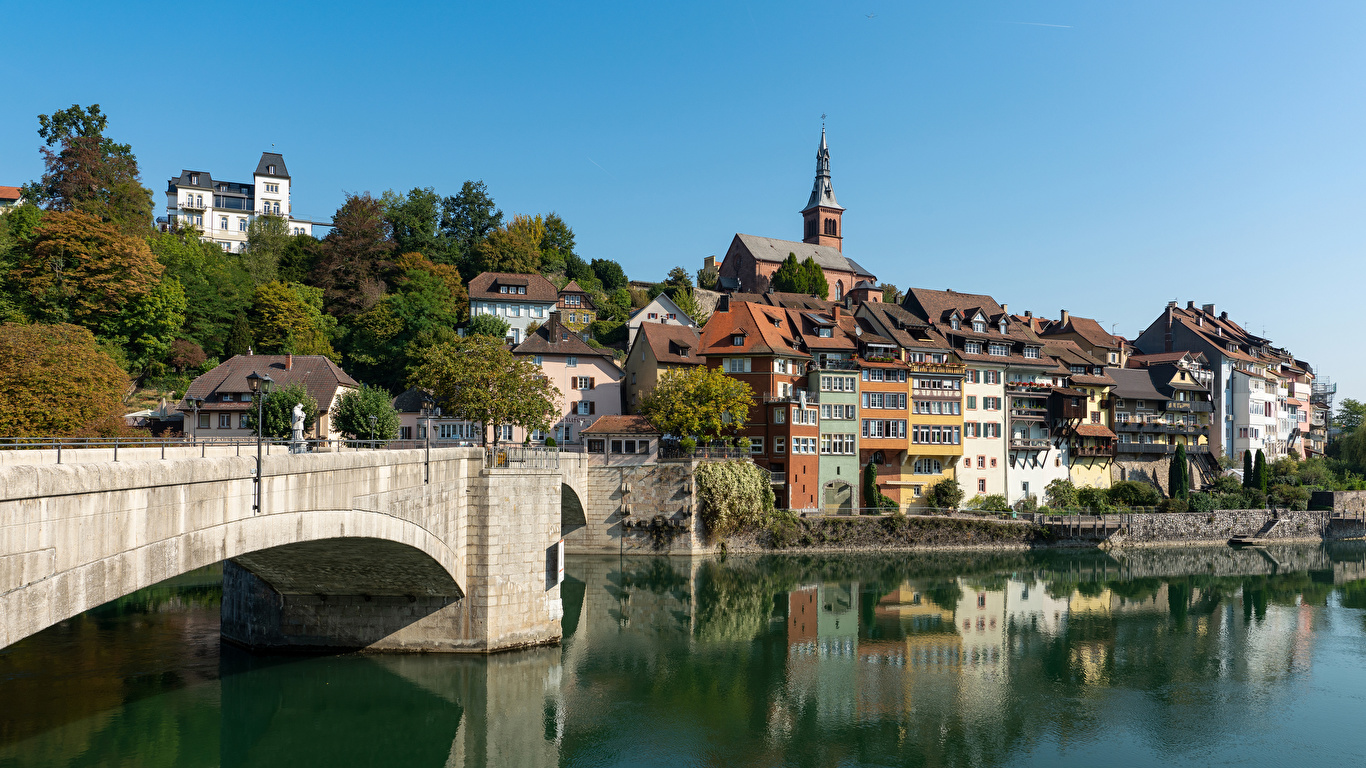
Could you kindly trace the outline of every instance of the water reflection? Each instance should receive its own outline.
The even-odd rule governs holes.
[[[599,765],[1204,765],[1214,762],[1362,762],[1366,757],[1355,733],[1365,675],[1366,546],[1356,543],[1319,547],[1101,552],[734,558],[725,561],[636,558],[571,559],[564,588],[566,640],[562,646],[490,657],[398,656],[264,657],[218,642],[216,574],[196,573],[83,615],[0,652],[0,766],[59,765],[388,766]]]

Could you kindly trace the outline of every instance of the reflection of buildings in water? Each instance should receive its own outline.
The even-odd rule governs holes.
[[[1050,637],[1056,637],[1063,631],[1070,608],[1069,600],[1056,598],[1049,595],[1043,582],[1036,580],[1023,581],[1014,579],[1007,581],[1006,594],[1007,620],[1015,628],[1032,631]]]
[[[1004,672],[1003,654],[1005,642],[1006,594],[1004,590],[992,590],[974,587],[966,581],[959,580],[959,586],[962,594],[954,610],[954,622],[962,637],[962,658],[959,664],[966,669],[995,672]]]

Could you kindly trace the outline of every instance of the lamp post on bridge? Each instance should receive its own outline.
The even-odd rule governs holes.
[[[375,444],[376,440],[376,432],[377,416],[373,414],[367,416],[370,427],[370,434],[372,446],[371,446],[373,450],[376,446]]]
[[[269,393],[273,380],[268,374],[262,376],[254,371],[246,377],[253,397],[257,401],[258,413],[258,418],[256,426],[257,438],[257,454],[255,478],[255,499],[253,507],[253,513],[259,513],[261,507],[262,491],[262,452],[264,427],[263,420],[263,409],[264,399]]]
[[[194,425],[192,435],[193,442],[197,442],[197,431],[199,427],[198,415],[204,401],[203,397],[187,397],[186,399],[192,407],[194,415]]]

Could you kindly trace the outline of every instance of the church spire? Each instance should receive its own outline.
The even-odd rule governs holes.
[[[823,124],[817,155],[817,164],[815,181],[806,207],[801,211],[804,221],[804,233],[803,242],[836,247],[842,250],[841,220],[844,209],[836,200],[831,181],[829,151],[826,139],[825,129]]]

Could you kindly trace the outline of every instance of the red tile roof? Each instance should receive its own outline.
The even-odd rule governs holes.
[[[18,200],[21,196],[21,188],[12,186],[0,186],[0,200]]]
[[[238,401],[223,403],[220,395],[227,393],[237,395],[251,391],[247,378],[253,372],[271,376],[276,387],[301,382],[322,411],[329,408],[339,388],[359,388],[359,384],[328,358],[314,355],[294,355],[290,364],[288,355],[237,355],[197,378],[191,383],[178,409],[182,411],[192,410],[187,403],[188,398],[201,397],[206,401],[200,410],[242,410],[244,405]]]
[[[697,365],[704,364],[706,360],[699,354],[702,346],[700,337],[695,328],[688,326],[651,322],[641,323],[636,341],[648,344],[657,362],[672,365]],[[679,354],[679,348],[686,348],[689,353],[686,357]]]
[[[1088,437],[1114,439],[1116,436],[1114,432],[1104,425],[1098,424],[1083,424],[1077,427],[1076,432],[1079,436]]]
[[[649,422],[645,417],[637,415],[606,415],[597,419],[591,426],[582,430],[581,434],[658,435],[663,434]]]
[[[559,293],[551,282],[543,276],[534,274],[496,273],[485,272],[471,279],[468,285],[468,292],[470,299],[541,302],[554,303],[558,301]],[[498,289],[500,285],[519,287],[526,286],[526,294],[510,294],[500,293]]]

